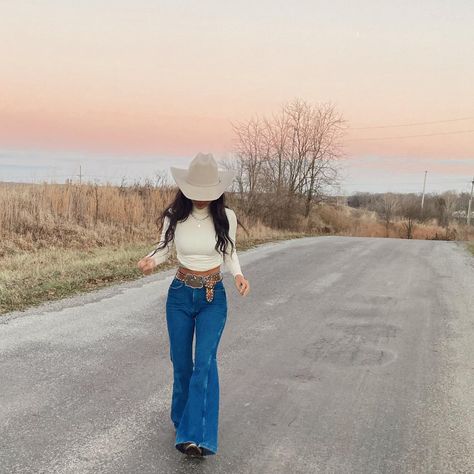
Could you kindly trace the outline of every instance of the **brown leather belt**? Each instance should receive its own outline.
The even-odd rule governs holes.
[[[221,271],[207,275],[199,275],[191,273],[186,273],[182,272],[178,269],[176,273],[176,278],[182,281],[184,281],[187,286],[194,288],[199,288],[206,287],[206,299],[208,302],[212,302],[214,295],[214,287],[217,282],[222,280],[223,278]]]

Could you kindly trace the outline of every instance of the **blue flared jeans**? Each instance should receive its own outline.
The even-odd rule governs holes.
[[[203,456],[216,454],[218,447],[219,386],[217,356],[217,348],[227,319],[227,302],[226,291],[222,280],[214,285],[214,296],[212,302],[207,302],[204,288],[191,288],[175,277],[169,286],[166,304],[166,315],[170,346],[170,357],[173,369],[173,387],[171,405],[171,419],[176,429],[175,447],[184,453],[184,443],[192,441],[202,448]],[[193,340],[195,336],[193,361]]]

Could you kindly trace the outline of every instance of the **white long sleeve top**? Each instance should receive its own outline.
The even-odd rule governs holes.
[[[224,264],[234,277],[238,274],[243,275],[235,245],[231,256],[227,254],[223,257],[215,248],[217,240],[213,219],[208,206],[200,209],[193,204],[192,211],[186,220],[177,222],[174,239],[163,249],[155,249],[147,255],[152,257],[158,266],[169,258],[173,244],[175,245],[178,262],[184,267],[191,270],[204,271]],[[235,244],[236,240],[237,218],[235,213],[232,209],[224,208],[229,222],[229,236]],[[160,245],[165,239],[165,233],[169,225],[169,219],[166,215],[160,238]],[[230,243],[227,251],[230,252]]]

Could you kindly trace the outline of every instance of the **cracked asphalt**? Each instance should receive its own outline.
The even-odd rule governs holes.
[[[216,455],[200,459],[186,457],[174,448],[174,433],[169,416],[172,376],[165,316],[165,297],[174,270],[152,274],[133,281],[0,317],[0,473],[6,473],[269,473],[378,473],[473,473],[474,465],[474,259],[460,242],[326,236],[268,243],[239,254],[242,268],[252,287],[248,297],[240,297],[228,272],[223,276],[228,298],[228,316],[218,352],[220,398],[219,450]]]

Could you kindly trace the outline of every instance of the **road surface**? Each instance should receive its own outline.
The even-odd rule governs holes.
[[[224,279],[228,297],[228,318],[218,351],[221,397],[218,454],[202,459],[188,458],[174,448],[174,434],[169,416],[172,374],[165,319],[165,298],[173,271],[158,273],[130,282],[0,317],[0,473],[256,473],[260,474],[291,473],[474,473],[474,258],[457,242],[326,236],[271,243],[240,253],[241,265],[253,288],[247,298],[239,295],[226,271]]]

